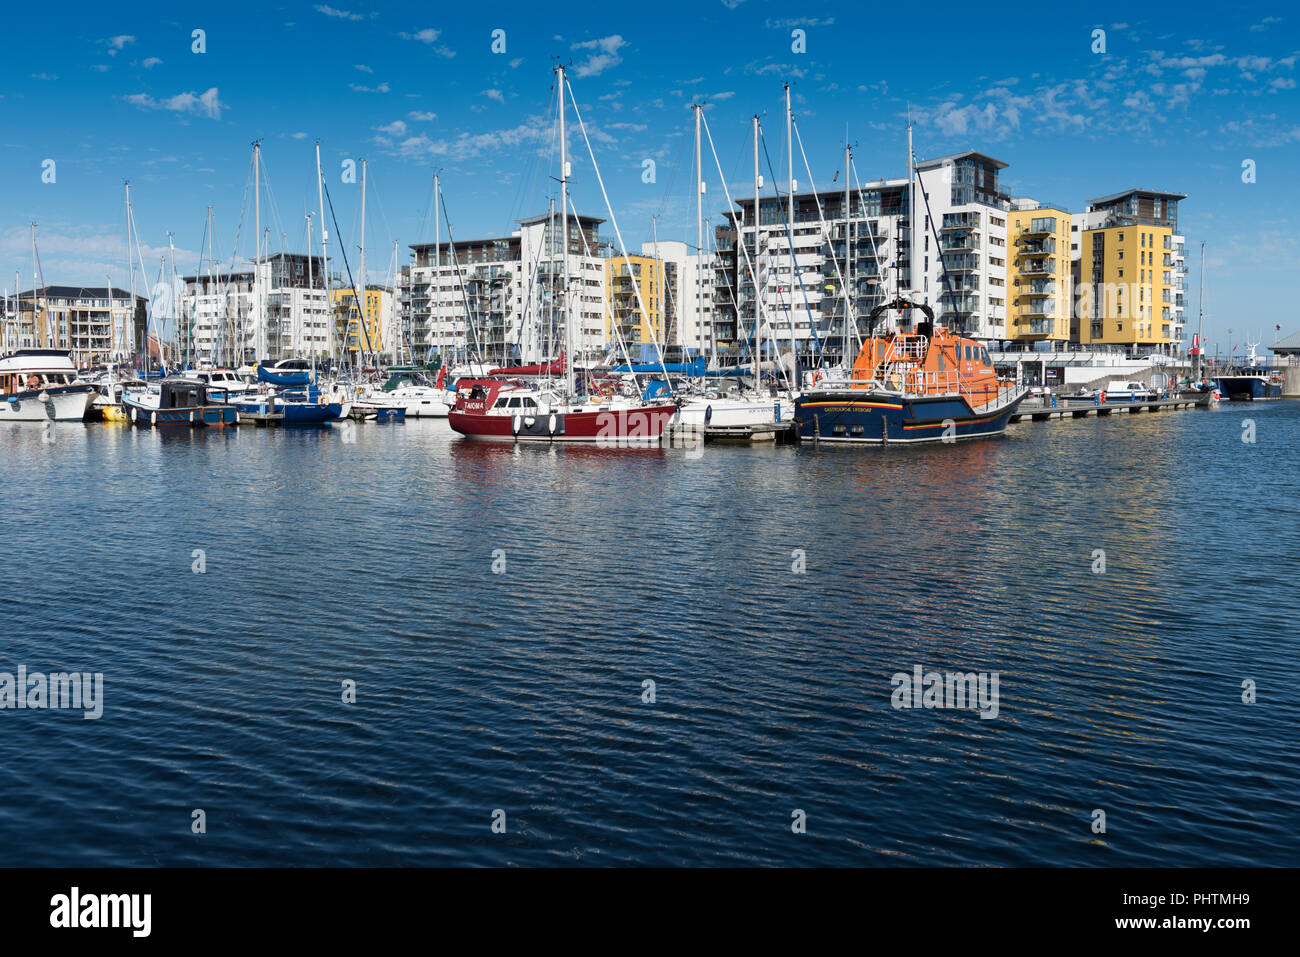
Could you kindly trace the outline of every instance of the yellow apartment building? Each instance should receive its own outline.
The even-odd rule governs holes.
[[[336,341],[342,343],[348,352],[354,354],[359,350],[365,353],[384,353],[390,345],[384,335],[392,331],[385,328],[385,318],[389,316],[392,308],[392,291],[386,287],[368,286],[365,293],[365,325],[360,322],[354,290],[350,287],[334,287],[330,291],[336,327]]]
[[[662,260],[644,255],[617,255],[606,259],[606,340],[613,346],[621,336],[623,342],[629,345],[633,343],[665,342],[665,294],[664,290],[665,268]],[[640,302],[636,296],[639,288]]]
[[[1172,239],[1172,229],[1168,226],[1131,224],[1083,230],[1080,235],[1080,264],[1077,297],[1079,341],[1083,344],[1142,346],[1164,345],[1170,343],[1174,289],[1173,269],[1163,261]]]
[[[1053,206],[1009,211],[1007,223],[1009,252],[1007,264],[1008,323],[1007,334],[1009,339],[1020,342],[1052,341],[1063,342],[1069,340],[1071,312],[1073,303],[1070,247],[1071,215]]]

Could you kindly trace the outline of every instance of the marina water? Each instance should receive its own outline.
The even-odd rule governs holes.
[[[106,425],[8,426],[0,435],[0,529],[6,579],[0,593],[0,671],[103,673],[103,717],[53,710],[0,710],[0,863],[7,865],[604,865],[617,863],[735,865],[1294,865],[1300,828],[1295,583],[1300,572],[1300,402],[1014,426],[1005,439],[920,449],[735,448],[611,450],[466,442],[439,421],[297,430],[134,430]],[[893,708],[891,676],[921,670],[999,674],[997,718],[960,708]]]

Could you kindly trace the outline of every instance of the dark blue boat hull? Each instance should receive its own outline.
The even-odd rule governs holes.
[[[1239,376],[1223,376],[1217,379],[1219,391],[1224,398],[1230,401],[1258,401],[1282,399],[1282,385],[1256,376],[1241,375]]]
[[[1019,395],[991,409],[976,411],[961,395],[912,397],[861,390],[806,393],[797,400],[795,417],[798,434],[804,440],[869,444],[938,442],[990,437],[1002,434],[1023,397]]]

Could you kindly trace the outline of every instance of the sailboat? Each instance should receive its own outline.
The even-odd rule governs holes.
[[[545,386],[529,386],[515,379],[489,377],[457,381],[457,400],[448,417],[452,429],[471,439],[532,440],[555,442],[591,442],[614,445],[658,442],[677,411],[677,402],[599,395],[579,396],[575,374],[569,235],[569,193],[570,173],[565,122],[566,94],[573,97],[564,66],[557,64],[558,128],[560,149],[561,237],[561,273],[565,342],[565,388],[563,393]],[[622,246],[616,218],[610,208],[611,221]],[[582,121],[574,98],[575,117],[582,128]],[[588,141],[589,154],[595,168],[595,158]]]

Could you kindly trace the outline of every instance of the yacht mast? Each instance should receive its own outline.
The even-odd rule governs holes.
[[[694,115],[695,152],[697,225],[696,286],[697,312],[696,316],[699,348],[699,355],[703,357],[705,350],[705,337],[703,307],[703,270],[704,266],[703,243],[703,226],[702,205],[705,186],[702,170],[701,141],[701,105],[697,103],[693,105]],[[716,368],[716,343],[715,341],[713,364]]]
[[[565,324],[565,363],[566,385],[569,401],[573,400],[576,394],[574,370],[573,338],[569,292],[568,256],[569,252],[568,231],[568,195],[567,188],[569,173],[565,119],[566,72],[563,65],[556,67],[558,77],[561,205],[561,240],[562,286],[564,293],[563,315]]]
[[[365,259],[365,221],[367,160],[362,159],[361,196],[360,249],[360,259],[358,285],[359,328],[357,338],[357,370],[359,375],[362,365],[362,342],[368,343],[369,338],[366,323],[366,282]]]
[[[790,86],[788,82],[784,85],[788,167],[788,236],[790,271],[789,302],[787,309],[787,317],[790,327],[790,338],[793,357],[797,357],[797,345],[794,316],[795,305],[794,298],[794,285],[797,280],[802,293],[803,281],[797,265],[794,234],[795,202],[796,185],[793,173],[793,142]],[[809,316],[810,323],[813,317]]]
[[[321,243],[322,247],[322,289],[324,294],[327,331],[327,340],[331,362],[334,355],[334,323],[332,305],[330,301],[328,282],[328,260],[327,249],[328,235],[327,220],[324,214],[323,185],[320,160],[320,148],[319,141],[315,143],[316,172],[318,191],[318,204],[322,225]]]
[[[1202,361],[1204,349],[1203,324],[1204,312],[1205,262],[1205,241],[1201,245],[1200,280],[1200,290],[1198,300],[1198,344],[1195,369],[1198,381],[1201,375]]]
[[[308,284],[306,297],[304,299],[304,313],[307,317],[304,324],[307,329],[307,341],[313,342],[314,325],[310,319],[309,305],[314,295],[313,281],[312,244],[313,235],[312,226],[312,212],[307,212],[306,217],[307,240],[306,244]],[[308,345],[311,354],[312,374],[312,384],[315,384],[316,376],[316,352],[313,346]]]
[[[852,297],[854,292],[853,279],[853,263],[855,254],[851,206],[850,179],[851,149],[846,139],[844,171],[845,176],[843,205],[845,220],[845,277],[844,281],[845,309],[845,321],[842,338],[841,351],[841,365],[849,364],[849,340],[850,326],[853,322]]]
[[[760,248],[760,200],[761,178],[759,171],[759,118],[756,113],[752,118],[753,144],[754,190],[753,222],[754,234],[754,257],[751,267],[751,276],[754,288],[754,366],[756,389],[761,389],[762,379],[761,361],[762,341],[760,322],[761,313],[759,279],[758,275]]]
[[[446,359],[443,352],[441,321],[438,293],[440,286],[440,181],[439,173],[434,173],[434,198],[435,230],[433,288],[431,298],[435,324],[435,339],[440,360],[440,368],[446,365]]]
[[[907,165],[909,177],[908,204],[908,276],[909,292],[916,287],[915,278],[917,274],[916,246],[915,237],[918,230],[916,219],[917,208],[915,201],[916,185],[912,136],[913,129],[909,119],[907,130]],[[907,313],[909,325],[912,319],[910,307]]]
[[[266,329],[262,306],[261,260],[262,252],[262,235],[260,221],[260,141],[255,141],[253,146],[255,216],[254,296],[254,309],[253,321],[256,332],[254,340],[255,362],[266,358]]]

